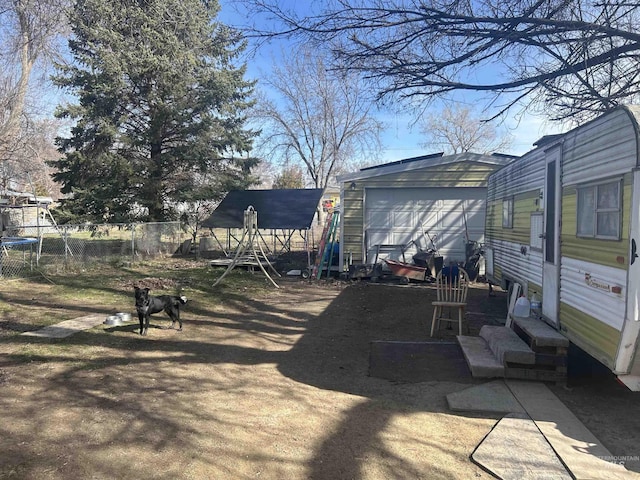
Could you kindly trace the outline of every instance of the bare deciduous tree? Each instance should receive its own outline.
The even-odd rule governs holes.
[[[8,190],[26,191],[41,196],[49,196],[57,200],[60,196],[59,188],[53,181],[51,176],[53,169],[46,163],[59,156],[54,140],[60,127],[60,121],[53,119],[46,119],[31,121],[22,120],[18,130],[18,135],[14,135],[10,144],[11,148],[4,157],[0,157],[0,192],[4,193]]]
[[[34,71],[39,71],[43,78],[52,59],[58,58],[58,35],[66,30],[66,10],[67,0],[0,0],[0,183],[3,193],[9,190],[27,191],[37,195],[59,197],[59,190],[51,180],[52,169],[45,163],[58,155],[54,142],[60,122],[43,118],[47,96],[45,92],[35,92]]]
[[[58,48],[56,41],[58,34],[66,27],[66,0],[0,0],[0,28],[2,32],[0,39],[0,158],[6,158],[16,148],[22,125],[31,74],[38,60],[50,60],[57,56]]]
[[[362,73],[376,85],[379,97],[398,95],[415,101],[419,99],[426,101],[435,96],[444,96],[455,91],[488,92],[500,98],[497,116],[522,100],[530,106],[541,102],[554,119],[585,120],[616,105],[636,101],[640,94],[640,3],[628,0],[481,0],[470,2],[466,0],[328,0],[320,13],[305,16],[280,8],[276,0],[244,0],[256,12],[261,12],[281,22],[272,30],[253,28],[253,33],[264,38],[274,35],[303,38],[318,45],[331,46],[342,68]]]
[[[362,84],[356,76],[346,73],[329,71],[322,57],[314,55],[309,50],[303,50],[296,55],[290,56],[280,65],[274,68],[272,75],[267,78],[266,85],[277,100],[263,98],[256,107],[256,115],[264,122],[263,139],[272,151],[267,157],[278,157],[283,165],[302,164],[314,188],[325,188],[332,178],[349,167],[351,160],[378,150],[381,123],[372,116],[372,104],[366,96]]]
[[[428,140],[422,146],[428,148],[442,149],[446,154],[453,154],[466,152],[485,153],[502,152],[511,147],[512,137],[507,133],[500,133],[493,123],[484,121],[475,115],[469,107],[451,106],[446,106],[441,112],[424,119],[420,122],[421,131]]]

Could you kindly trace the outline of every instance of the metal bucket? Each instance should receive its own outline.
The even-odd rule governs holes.
[[[130,313],[120,312],[118,313],[116,313],[115,316],[119,317],[122,322],[127,322],[132,320],[132,317]]]
[[[121,325],[122,321],[120,317],[116,315],[110,315],[112,316],[108,316],[104,322],[104,324],[111,326]]]

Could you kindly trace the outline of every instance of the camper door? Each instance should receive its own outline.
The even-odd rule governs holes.
[[[622,337],[620,343],[620,348],[617,355],[615,367],[615,372],[631,372],[637,376],[637,385],[630,385],[626,379],[620,379],[635,391],[640,390],[640,355],[638,341],[640,333],[640,171],[635,170],[633,174],[633,194],[632,192],[630,243],[626,304],[626,316],[622,331]]]
[[[561,160],[561,147],[557,146],[545,152],[545,181],[544,204],[544,231],[543,254],[543,283],[542,287],[543,293],[542,312],[543,316],[557,326],[558,322],[559,294],[559,262],[560,254],[559,249],[561,202],[561,187],[560,182]]]

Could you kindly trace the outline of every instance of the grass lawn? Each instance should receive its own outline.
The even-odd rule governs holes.
[[[203,308],[217,304],[230,294],[250,290],[257,293],[271,288],[262,276],[236,269],[232,271],[218,287],[212,288],[213,283],[225,270],[211,268],[206,260],[202,261],[168,258],[151,261],[137,262],[127,266],[97,263],[91,268],[68,269],[63,271],[40,273],[36,272],[28,278],[11,278],[0,282],[0,343],[14,335],[92,313],[104,313],[105,317],[118,312],[134,312],[133,285],[149,287],[153,295],[168,294],[186,295],[189,299],[196,295]]]

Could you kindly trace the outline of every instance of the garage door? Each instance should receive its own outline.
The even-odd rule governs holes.
[[[486,189],[482,188],[397,188],[395,189],[367,189],[365,199],[365,236],[367,252],[371,252],[374,245],[408,245],[413,239],[423,248],[427,248],[430,236],[440,254],[445,257],[445,262],[454,261],[465,261],[465,240],[467,234],[470,240],[484,241],[484,232]],[[423,231],[428,232],[428,236],[423,235]],[[406,260],[410,262],[410,254]]]

